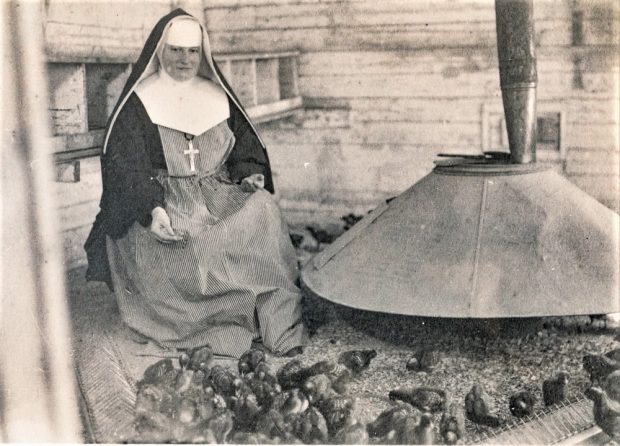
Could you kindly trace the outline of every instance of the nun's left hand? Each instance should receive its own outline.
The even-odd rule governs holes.
[[[244,178],[241,183],[241,187],[243,191],[248,192],[254,192],[259,189],[263,189],[265,181],[264,179],[264,175],[260,174],[253,174]]]

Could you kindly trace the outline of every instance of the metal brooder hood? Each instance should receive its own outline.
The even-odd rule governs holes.
[[[486,318],[620,313],[619,278],[619,216],[560,175],[535,163],[535,121],[536,71],[531,0],[495,0],[500,77],[510,146],[510,155],[454,158],[438,164],[432,172],[390,202],[382,204],[305,265],[302,271],[302,283],[315,294],[336,303],[365,310],[422,316]]]

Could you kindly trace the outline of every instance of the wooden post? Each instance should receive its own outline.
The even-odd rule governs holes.
[[[81,441],[74,371],[71,360],[71,339],[57,220],[50,192],[53,176],[50,156],[46,85],[42,49],[41,2],[15,0],[1,3],[1,29],[3,83],[11,88],[2,88],[3,124],[2,174],[0,185],[3,206],[0,223],[1,263],[0,287],[2,299],[0,321],[0,440],[7,442],[55,442],[76,443]]]

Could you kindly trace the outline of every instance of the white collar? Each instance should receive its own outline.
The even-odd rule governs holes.
[[[191,80],[183,82],[177,82],[161,69],[138,84],[135,91],[145,107],[150,119],[153,123],[194,135],[199,135],[225,120],[230,116],[230,112],[228,98],[224,90],[218,85],[198,75]]]

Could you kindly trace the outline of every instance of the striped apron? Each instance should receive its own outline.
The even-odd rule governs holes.
[[[164,346],[186,348],[209,344],[217,354],[237,357],[250,348],[252,341],[260,336],[267,349],[280,354],[304,343],[305,335],[301,321],[300,292],[294,283],[297,278],[296,257],[287,233],[287,227],[272,196],[262,189],[249,194],[230,181],[224,163],[236,139],[224,121],[204,133],[190,139],[187,134],[159,125],[168,170],[159,173],[158,179],[165,189],[165,207],[175,231],[185,235],[185,242],[167,244],[159,243],[148,229],[135,222],[125,237],[117,240],[107,239],[108,253],[116,295],[121,317],[128,326]]]

